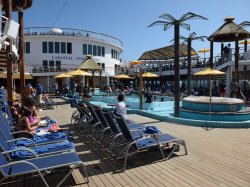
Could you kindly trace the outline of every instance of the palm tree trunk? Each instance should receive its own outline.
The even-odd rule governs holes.
[[[187,94],[190,95],[191,93],[191,39],[189,39],[188,42],[188,62],[187,77]]]
[[[180,82],[179,65],[179,29],[179,22],[178,22],[174,24],[174,32],[175,38],[174,36],[174,41],[175,49],[174,47],[175,57],[175,62],[174,67],[175,73],[174,94],[175,104],[174,113],[175,117],[179,117],[179,112],[180,94]]]

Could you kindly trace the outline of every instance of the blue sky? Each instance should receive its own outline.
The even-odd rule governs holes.
[[[121,57],[124,61],[136,60],[146,51],[170,45],[174,34],[173,27],[166,31],[163,31],[163,26],[147,27],[152,23],[157,20],[162,13],[168,13],[178,19],[184,14],[188,12],[192,12],[203,16],[210,19],[206,21],[202,20],[192,20],[187,22],[191,27],[190,32],[181,28],[181,35],[187,37],[192,32],[196,32],[198,36],[204,35],[209,36],[224,23],[224,18],[228,16],[235,16],[235,23],[240,23],[243,21],[250,21],[250,0],[198,0],[33,0],[33,6],[29,9],[25,10],[24,14],[25,22],[24,20],[25,27],[33,27],[37,26],[46,27],[63,27],[81,29],[104,33],[119,38],[124,44],[124,51]],[[195,50],[203,48],[209,48],[209,42],[194,41],[192,45]],[[219,53],[220,44],[216,42],[214,52],[215,55]],[[58,18],[58,16],[61,10],[61,14]],[[246,28],[249,32],[250,28]],[[65,3],[64,9],[62,8]]]

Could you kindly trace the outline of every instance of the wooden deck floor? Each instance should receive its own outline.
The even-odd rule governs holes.
[[[197,127],[186,126],[162,122],[149,118],[137,115],[129,115],[130,119],[145,125],[155,125],[163,132],[168,133],[185,140],[188,148],[188,155],[183,155],[184,152],[182,146],[180,152],[176,153],[173,157],[166,161],[161,161],[161,155],[157,150],[146,153],[142,153],[133,157],[128,160],[128,169],[123,173],[118,171],[122,170],[123,159],[112,159],[107,151],[103,150],[97,150],[98,146],[76,129],[72,128],[70,124],[70,116],[75,109],[70,108],[69,104],[60,103],[54,110],[45,110],[41,112],[41,116],[49,115],[61,125],[71,130],[74,136],[77,151],[80,157],[85,160],[90,180],[88,184],[84,184],[84,179],[79,171],[75,170],[71,178],[65,182],[64,186],[109,186],[151,186],[210,186],[239,186],[250,187],[250,129],[215,129],[207,131],[201,128]],[[42,185],[40,180],[28,180],[5,186],[33,186],[37,187]],[[50,176],[49,181],[51,186],[54,186],[57,179],[61,177],[61,176]],[[56,99],[57,102],[63,102],[59,99]]]

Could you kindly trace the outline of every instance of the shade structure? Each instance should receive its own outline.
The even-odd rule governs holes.
[[[18,73],[13,73],[12,78],[15,79],[20,79],[20,72],[16,72]],[[25,73],[24,76],[25,79],[33,79],[32,75],[29,73]],[[0,74],[0,78],[7,78],[7,72],[4,72]]]
[[[213,68],[208,68],[203,70],[202,70],[194,74],[194,75],[201,76],[209,76],[210,87],[209,92],[210,100],[209,115],[209,122],[211,118],[211,111],[212,95],[212,82],[211,78],[214,74],[214,76],[219,75],[225,75],[225,73],[221,71],[212,69]]]
[[[245,44],[245,41],[241,41],[241,42],[238,43],[240,44]],[[250,40],[247,40],[247,44],[250,44]]]
[[[154,77],[160,77],[158,75],[151,72],[145,72],[147,73],[143,73],[142,76],[143,77],[153,78]]]
[[[55,78],[57,79],[58,78],[69,78],[74,76],[64,73],[63,73],[61,74],[60,74],[56,76],[52,77]]]
[[[129,76],[124,74],[122,74],[114,76],[114,78],[119,79],[133,79]]]
[[[232,17],[228,17],[224,19],[225,23],[210,36],[209,36],[208,40],[211,41],[211,40],[215,42],[230,42],[238,40],[243,40],[250,37],[250,33],[246,30],[241,27],[232,21],[235,19]]]
[[[72,71],[66,74],[69,74],[67,75],[78,76],[92,76],[92,74],[88,72],[78,69],[73,71]]]
[[[102,70],[102,69],[91,56],[87,56],[87,57],[77,68],[77,69],[84,70],[90,70],[94,71],[98,70]]]
[[[210,51],[210,49],[204,48],[203,48],[197,52],[202,53],[204,53],[204,59],[205,57],[205,53]]]

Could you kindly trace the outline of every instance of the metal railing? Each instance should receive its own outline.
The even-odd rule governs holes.
[[[52,29],[54,28],[50,27],[26,27],[28,28],[24,28],[24,36],[39,35],[50,35],[63,36],[80,37],[94,39],[101,41],[102,41],[116,45],[122,48],[123,46],[123,45],[122,41],[115,37],[101,33],[85,30],[76,29],[66,28],[60,28],[61,31],[62,29],[62,33],[53,32]]]

